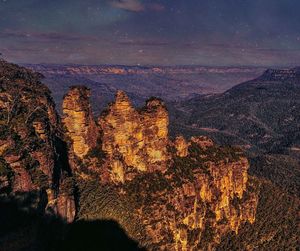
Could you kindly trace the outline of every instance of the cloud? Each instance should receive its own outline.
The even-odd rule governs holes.
[[[157,3],[151,3],[145,4],[141,2],[143,1],[137,0],[113,0],[112,2],[111,0],[111,5],[115,8],[123,9],[128,11],[137,12],[142,12],[147,10],[159,12],[159,11],[163,11],[165,9],[164,5]]]
[[[120,0],[116,1],[112,1],[111,4],[113,7],[130,11],[136,12],[140,12],[145,10],[145,6],[138,0]]]
[[[161,40],[147,39],[140,39],[136,40],[128,39],[122,39],[117,42],[121,45],[136,46],[165,46],[170,45],[170,43],[166,41]]]
[[[22,39],[38,41],[95,41],[98,39],[97,38],[93,36],[81,35],[64,33],[52,32],[45,33],[41,32],[31,32],[12,30],[5,30],[0,32],[0,38],[4,38],[9,39],[7,38],[18,39]]]

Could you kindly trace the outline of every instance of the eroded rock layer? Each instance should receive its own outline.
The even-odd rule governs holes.
[[[63,105],[63,113],[64,115],[63,120],[66,130],[66,134],[72,142],[73,151],[79,158],[83,158],[92,148],[96,147],[98,136],[98,129],[94,120],[92,113],[91,106],[89,100],[90,94],[90,90],[82,86],[80,86],[71,88],[69,92],[64,96]]]
[[[48,89],[39,82],[40,76],[25,69],[0,61],[0,68],[0,190],[1,194],[14,195],[18,193],[38,193],[40,201],[47,200],[43,212],[57,215],[71,222],[77,212],[78,219],[92,220],[97,219],[114,219],[126,230],[127,234],[149,250],[212,250],[223,235],[231,231],[238,233],[240,225],[245,222],[254,223],[257,201],[256,187],[252,183],[247,174],[249,163],[239,149],[218,146],[208,137],[192,137],[189,141],[179,136],[173,141],[168,138],[168,112],[163,102],[156,98],[150,98],[142,109],[135,109],[124,92],[118,90],[115,101],[95,121],[89,101],[90,91],[82,86],[72,87],[65,97],[63,104],[63,124],[57,115]]]
[[[239,226],[246,221],[252,223],[255,219],[257,197],[248,178],[247,172],[249,164],[239,149],[218,146],[210,139],[204,136],[192,137],[189,142],[181,136],[172,141],[168,139],[168,113],[162,101],[154,98],[147,101],[145,107],[138,110],[133,107],[125,92],[119,91],[116,96],[116,100],[102,113],[98,120],[100,135],[98,144],[92,153],[87,153],[81,163],[87,171],[80,172],[79,179],[87,182],[97,179],[99,186],[105,187],[113,192],[116,201],[108,199],[105,193],[99,197],[101,201],[89,201],[89,197],[82,197],[80,203],[83,207],[78,216],[84,219],[90,219],[107,218],[116,220],[125,228],[129,235],[151,250],[204,250],[211,249],[219,242],[222,235],[231,231],[238,233]],[[97,212],[89,207],[93,205],[106,205]],[[128,222],[128,218],[134,219]]]
[[[58,212],[58,215],[70,222],[74,220],[75,208],[74,196],[71,194],[66,195],[65,191],[59,187],[69,175],[67,171],[67,166],[62,166],[61,157],[56,153],[60,146],[60,129],[59,120],[49,91],[40,81],[41,75],[33,73],[25,69],[12,64],[0,60],[0,171],[0,178],[6,182],[1,183],[1,193],[6,193],[7,195],[35,193],[41,195],[37,198],[41,201],[47,200],[47,207],[42,209],[50,213],[54,211]],[[58,203],[63,196],[65,198],[64,202]],[[69,213],[65,214],[63,210],[67,208]]]
[[[123,162],[124,166],[130,166],[140,171],[146,171],[165,170],[168,157],[167,151],[168,133],[168,115],[165,107],[162,101],[158,99],[154,99],[148,100],[144,108],[138,111],[133,106],[125,93],[121,91],[118,91],[115,102],[108,107],[107,111],[103,113],[99,119],[99,124],[103,133],[102,144],[102,150],[105,151],[112,160],[112,166],[116,165],[115,163],[114,156],[118,155],[119,157],[118,161]]]
[[[219,147],[212,143],[207,147],[207,138],[200,137],[188,142],[187,154],[183,156],[176,155],[176,151],[169,152],[172,158],[167,167],[166,172],[156,171],[148,173],[141,173],[123,184],[105,184],[117,193],[119,203],[130,201],[130,207],[123,210],[131,212],[130,218],[135,222],[125,222],[119,208],[114,212],[114,206],[105,207],[91,217],[96,218],[100,215],[104,218],[111,218],[121,223],[132,238],[136,239],[144,246],[151,250],[210,250],[218,243],[223,235],[231,231],[238,233],[239,226],[245,222],[253,223],[255,219],[257,196],[253,184],[248,181],[247,170],[249,166],[247,159],[240,154],[237,149]],[[92,210],[89,206],[80,213],[80,217],[86,219]],[[85,205],[90,203],[88,198],[83,198],[81,204]],[[143,229],[137,234],[133,229]],[[107,211],[111,213],[107,215],[101,214]],[[139,227],[135,226],[137,222]]]

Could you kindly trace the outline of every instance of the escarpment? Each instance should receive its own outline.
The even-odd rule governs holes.
[[[111,200],[100,210],[93,210],[93,205],[103,205],[103,201],[108,200],[105,189],[99,193],[99,201],[92,200],[87,196],[80,197],[80,204],[83,208],[79,213],[79,218],[88,219],[108,218],[118,221],[131,237],[137,240],[144,246],[151,250],[203,250],[212,249],[224,234],[231,231],[238,233],[239,226],[246,222],[254,223],[255,219],[257,196],[254,185],[249,181],[247,173],[249,163],[239,149],[218,146],[210,139],[206,137],[193,137],[188,141],[181,136],[172,141],[168,137],[168,113],[162,101],[155,98],[148,100],[143,108],[135,110],[125,92],[117,91],[116,100],[98,117],[98,145],[85,155],[79,166],[84,167],[79,173],[78,177],[81,182],[88,184],[94,180],[98,180],[98,186],[105,187],[113,192],[115,199]],[[83,104],[90,98],[86,95]],[[75,134],[69,134],[70,138],[75,138]],[[90,111],[88,112],[84,117],[89,117]],[[128,222],[127,218],[134,219]],[[94,199],[98,197],[89,195]],[[81,193],[86,193],[84,188]]]
[[[133,218],[138,219],[146,233],[144,238],[139,241],[150,250],[208,250],[213,249],[214,245],[219,242],[223,234],[232,231],[238,232],[239,226],[245,222],[253,223],[255,219],[257,196],[254,185],[248,180],[247,171],[250,163],[234,149],[220,147],[215,145],[203,146],[203,138],[195,138],[189,144],[186,156],[180,157],[172,150],[171,160],[165,173],[158,171],[151,173],[144,173],[138,176],[122,185],[115,188],[124,200],[130,198]]]
[[[157,98],[150,98],[142,109],[135,109],[124,92],[118,91],[114,102],[107,107],[98,118],[94,118],[89,100],[90,91],[82,86],[75,86],[64,96],[62,121],[57,114],[48,89],[39,82],[40,76],[17,66],[1,62],[0,67],[1,92],[0,97],[1,118],[0,159],[0,192],[8,196],[12,196],[17,193],[39,192],[48,200],[43,210],[47,213],[55,214],[71,222],[76,214],[79,220],[94,220],[111,219],[117,221],[130,237],[149,250],[212,250],[225,234],[232,231],[238,233],[241,224],[255,221],[257,198],[256,188],[247,172],[249,164],[239,149],[219,146],[207,137],[192,137],[189,141],[181,136],[171,140],[168,136],[169,116],[163,101]]]
[[[75,208],[74,196],[69,192],[62,190],[62,185],[71,175],[68,171],[68,167],[62,163],[63,152],[58,153],[58,148],[62,148],[60,140],[63,136],[58,117],[49,90],[40,81],[41,75],[33,73],[30,71],[12,64],[0,60],[0,173],[0,178],[6,182],[1,182],[1,193],[11,197],[17,194],[38,194],[38,200],[41,202],[47,200],[46,206],[40,209],[51,214],[55,212],[64,219],[70,222],[74,220]]]

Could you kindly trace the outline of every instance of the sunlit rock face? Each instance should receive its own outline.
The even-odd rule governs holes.
[[[162,171],[166,169],[166,162],[168,159],[167,149],[168,135],[168,115],[165,107],[162,101],[155,99],[147,101],[145,107],[137,111],[132,105],[126,94],[119,90],[116,95],[116,99],[100,117],[99,122],[103,136],[102,139],[102,150],[106,152],[109,158],[114,162],[113,156],[118,155],[119,157],[118,162],[122,162],[124,167],[131,167],[136,170],[144,172],[146,171],[151,172],[157,170],[161,170]],[[112,163],[112,167],[117,164]]]
[[[83,161],[89,177],[82,180],[98,180],[100,185],[113,191],[117,196],[118,203],[110,203],[98,212],[99,218],[111,218],[119,222],[129,235],[150,250],[206,250],[213,249],[223,235],[231,231],[237,232],[241,224],[245,222],[254,223],[257,201],[257,196],[247,175],[249,164],[239,149],[218,146],[210,139],[204,136],[193,137],[188,141],[181,136],[172,141],[168,138],[168,113],[162,101],[154,98],[147,101],[145,106],[140,109],[135,109],[124,92],[120,91],[116,94],[116,100],[103,112],[98,121],[100,133],[99,143],[103,153],[102,164],[95,160],[95,156],[86,155]],[[83,214],[83,218],[87,217],[93,209],[89,207],[90,201]],[[129,201],[129,206],[123,209],[116,204],[127,205]],[[138,233],[131,229],[136,229],[136,225],[142,230]],[[97,220],[97,213],[92,213],[92,218]],[[134,222],[126,221],[127,217],[131,217]],[[95,171],[94,176],[89,174],[91,170]],[[104,191],[103,200],[108,200]],[[85,205],[87,199],[83,198],[82,204]]]
[[[199,138],[195,144],[195,138],[186,144],[190,146],[183,157],[182,152],[172,153],[172,159],[165,173],[158,171],[147,174],[142,174],[116,188],[123,199],[132,201],[132,217],[138,220],[146,232],[144,238],[138,241],[147,246],[149,250],[210,250],[218,243],[223,235],[231,231],[238,233],[239,226],[245,222],[253,223],[255,219],[256,208],[258,199],[252,183],[248,181],[247,170],[249,166],[247,159],[239,154],[236,150],[217,146],[211,141],[212,145],[206,146]],[[130,226],[123,227],[130,230]],[[216,152],[221,156],[215,156]]]
[[[190,141],[188,143],[186,140],[183,136],[177,136],[174,141],[175,142],[170,142],[170,146],[174,147],[175,149],[176,156],[181,157],[186,157],[188,154],[188,150],[189,148],[193,143],[204,149],[214,146],[214,145],[213,141],[209,138],[205,136],[203,136],[191,137]]]
[[[48,199],[48,203],[46,209],[46,213],[55,213],[55,215],[65,220],[69,223],[73,223],[76,212],[76,210],[75,199],[73,191],[71,188],[74,186],[72,178],[68,177],[67,177],[62,180],[62,181],[60,185],[60,192],[56,197],[52,190],[47,190]]]
[[[188,144],[183,136],[180,136],[176,137],[176,138],[174,142],[174,146],[176,150],[176,155],[180,157],[186,157],[188,154]]]
[[[207,137],[192,137],[189,141],[179,136],[173,141],[168,138],[168,112],[163,102],[156,98],[150,98],[142,109],[135,109],[124,92],[118,90],[115,101],[100,115],[97,124],[93,117],[89,100],[90,91],[84,87],[74,87],[66,94],[63,104],[63,124],[57,115],[48,89],[39,82],[39,76],[22,68],[0,61],[0,112],[0,192],[9,196],[19,193],[32,193],[41,194],[40,200],[46,199],[45,213],[58,216],[69,222],[73,222],[76,212],[79,219],[114,219],[125,229],[128,235],[150,250],[213,250],[223,235],[231,231],[238,232],[242,223],[247,222],[254,223],[257,203],[257,195],[254,184],[247,174],[249,163],[240,150],[230,147],[220,147]],[[75,186],[78,197],[73,196]],[[76,208],[75,200],[81,209]]]
[[[54,103],[50,95],[50,91],[39,80],[42,76],[15,65],[0,61],[0,146],[0,179],[5,181],[1,186],[0,193],[10,196],[21,193],[26,194],[34,193],[38,194],[39,200],[48,201],[48,207],[51,200],[56,199],[61,195],[60,185],[68,174],[61,168],[60,158],[57,149],[59,147],[60,129],[59,119],[55,109]],[[68,199],[73,205],[68,216],[62,213],[61,217],[69,221],[73,221],[75,214],[75,205],[73,195],[68,195]],[[51,191],[52,197],[48,197],[46,190]],[[55,205],[55,210],[60,210],[59,205]]]
[[[63,105],[63,122],[66,129],[66,135],[71,139],[72,143],[72,147],[74,152],[79,158],[83,158],[92,148],[96,147],[98,135],[98,129],[94,120],[92,113],[91,106],[89,100],[90,94],[90,90],[85,87],[81,86],[72,87],[68,93],[64,96]]]

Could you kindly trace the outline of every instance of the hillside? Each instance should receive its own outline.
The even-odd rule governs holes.
[[[300,70],[296,68],[289,70],[268,70],[261,77],[238,85],[221,94],[201,96],[184,102],[179,102],[174,105],[171,118],[172,129],[174,132],[179,131],[187,135],[200,133],[208,135],[214,138],[217,142],[225,144],[238,145],[244,148],[252,159],[253,164],[250,169],[250,172],[256,175],[265,177],[299,195],[300,188],[299,184],[300,170],[299,162],[300,150]]]
[[[218,251],[227,250],[236,250],[240,251],[247,250],[258,250],[262,251],[277,250],[299,250],[299,237],[300,233],[299,222],[299,214],[300,202],[299,198],[290,195],[277,187],[269,181],[262,181],[260,188],[259,200],[256,217],[257,218],[254,224],[246,224],[242,226],[238,235],[231,233],[226,236],[225,235],[217,249]]]
[[[0,195],[17,196],[19,201],[31,197],[36,198],[34,202],[39,206],[39,212],[52,215],[56,214],[66,221],[72,221],[75,213],[75,204],[73,195],[69,190],[67,185],[70,181],[70,168],[66,160],[66,148],[63,142],[63,137],[61,125],[49,89],[40,82],[41,75],[15,65],[0,61],[0,163]]]

